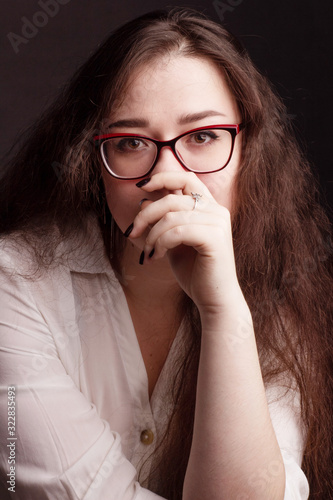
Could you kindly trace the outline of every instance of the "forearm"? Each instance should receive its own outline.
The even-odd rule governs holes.
[[[183,496],[184,500],[218,500],[229,499],[282,500],[284,496],[284,466],[269,414],[259,362],[250,312],[243,298],[239,301],[224,314],[201,314],[202,326],[202,342],[197,385],[197,396],[192,447],[185,480]],[[276,471],[274,475],[265,473],[268,469]]]

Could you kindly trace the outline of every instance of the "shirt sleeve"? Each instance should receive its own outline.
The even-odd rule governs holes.
[[[272,422],[281,452],[285,469],[286,483],[284,500],[307,500],[309,497],[309,485],[306,477],[301,467],[304,449],[305,434],[301,420],[300,414],[299,395],[297,391],[291,389],[287,391],[284,387],[270,387],[266,392],[270,414]],[[270,464],[265,472],[267,477],[277,472],[274,464]]]
[[[120,435],[110,429],[109,423],[100,418],[94,405],[85,398],[66,371],[58,354],[56,345],[47,324],[35,302],[29,281],[0,269],[0,469],[1,473],[0,494],[1,499],[34,500],[161,500],[161,497],[141,487],[136,479],[136,470],[123,454]],[[15,421],[11,420],[11,436],[8,430],[8,387],[15,387],[14,394]],[[10,490],[10,478],[14,478],[14,490]]]

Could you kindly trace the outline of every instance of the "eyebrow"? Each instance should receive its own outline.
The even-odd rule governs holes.
[[[227,116],[219,111],[211,110],[205,110],[205,111],[194,113],[183,115],[179,118],[178,123],[179,125],[183,125],[187,124],[204,119],[205,118],[216,116],[223,116],[223,117]]]
[[[205,118],[216,116],[221,116],[225,117],[226,115],[218,111],[212,110],[205,110],[205,111],[194,113],[190,113],[180,116],[177,122],[179,125],[183,125],[195,122],[201,120]],[[149,127],[149,122],[144,119],[138,119],[134,118],[132,119],[126,119],[118,120],[112,123],[108,127],[108,129],[115,128],[122,128],[120,127],[132,128]]]
[[[121,119],[123,120],[119,120],[112,123],[108,126],[108,129],[113,128],[119,127],[120,128],[122,127],[131,128],[148,127],[149,124],[147,120],[141,119]]]

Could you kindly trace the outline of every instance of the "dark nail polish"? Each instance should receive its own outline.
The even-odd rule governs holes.
[[[136,186],[140,188],[146,185],[151,179],[150,177],[143,179],[137,183],[136,182]]]
[[[147,200],[147,198],[143,198],[139,203],[140,208],[141,206],[145,200],[146,202]]]
[[[128,227],[124,233],[124,236],[127,238],[129,236],[133,229],[133,223],[131,223],[129,227]]]
[[[139,263],[141,265],[143,265],[145,255],[143,250],[140,256]]]
[[[155,249],[153,248],[149,254],[149,258],[150,258],[154,255]]]

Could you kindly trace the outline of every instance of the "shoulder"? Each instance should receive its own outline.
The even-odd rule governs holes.
[[[0,237],[0,272],[8,276],[25,278],[36,282],[47,275],[52,275],[65,272],[80,272],[95,273],[112,272],[110,264],[105,252],[103,240],[96,219],[89,219],[85,227],[64,238],[55,226],[48,233],[38,236],[25,232],[14,232],[9,235]]]
[[[9,235],[0,237],[0,274],[9,277],[10,275],[13,279],[20,276],[33,277],[36,273],[38,267],[35,258],[33,249],[27,242],[22,234],[15,232]]]

